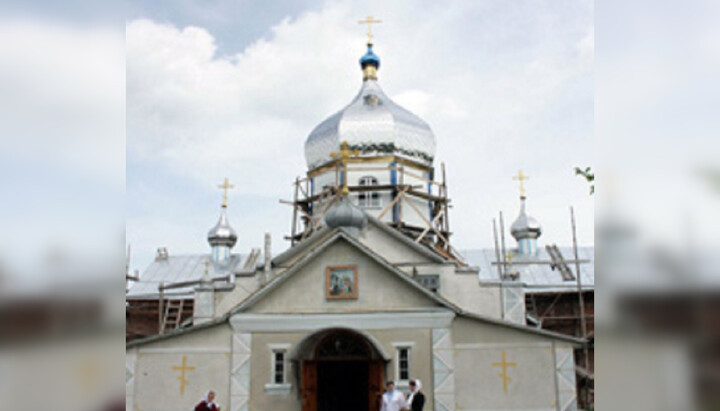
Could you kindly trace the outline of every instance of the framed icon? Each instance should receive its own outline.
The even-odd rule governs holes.
[[[327,300],[337,300],[358,299],[358,275],[357,266],[353,265],[344,265],[342,266],[327,266],[326,271],[325,292]]]

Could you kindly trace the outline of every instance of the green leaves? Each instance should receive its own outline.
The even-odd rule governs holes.
[[[585,170],[578,168],[580,167],[575,167],[575,175],[580,175],[584,177],[589,184],[590,182],[590,195],[594,195],[594,180],[595,176],[590,166],[589,166],[584,169]]]

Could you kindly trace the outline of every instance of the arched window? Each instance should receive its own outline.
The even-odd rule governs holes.
[[[358,202],[359,206],[366,208],[380,208],[380,196],[378,192],[374,191],[360,191],[358,195]],[[377,178],[370,176],[364,176],[359,181],[359,187],[377,186],[378,182]]]

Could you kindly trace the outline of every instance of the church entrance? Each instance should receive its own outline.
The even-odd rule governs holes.
[[[385,362],[371,343],[360,334],[347,330],[333,330],[315,339],[311,357],[301,361],[301,372],[302,411],[376,411],[380,408],[378,400],[383,391]]]
[[[318,363],[318,407],[318,411],[364,411],[368,409],[368,361],[323,361]]]

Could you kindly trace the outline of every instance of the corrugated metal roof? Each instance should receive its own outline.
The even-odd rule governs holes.
[[[546,292],[571,291],[577,287],[576,280],[564,280],[559,270],[552,268],[550,264],[545,263],[533,264],[522,264],[530,262],[548,262],[552,259],[544,247],[538,249],[538,255],[529,257],[513,255],[512,262],[512,270],[520,273],[520,281],[526,284],[527,292]],[[493,264],[496,260],[494,249],[463,250],[461,254],[465,257],[468,265],[480,268],[479,275],[481,281],[494,282],[499,280],[497,266]],[[589,260],[589,262],[580,264],[581,278],[583,289],[594,289],[594,247],[578,247],[579,260]],[[576,275],[574,260],[574,255],[572,247],[558,247],[572,274]]]
[[[128,298],[145,298],[158,296],[158,287],[161,282],[166,284],[200,280],[205,272],[205,261],[210,258],[210,254],[195,254],[193,255],[184,255],[168,256],[166,260],[154,260],[140,276],[140,280],[129,285]],[[229,265],[222,267],[211,263],[208,268],[208,274],[212,277],[226,276],[230,272],[237,269],[246,256],[239,254],[232,254]],[[165,292],[168,297],[192,297],[193,289],[192,285],[184,288],[172,289]]]

